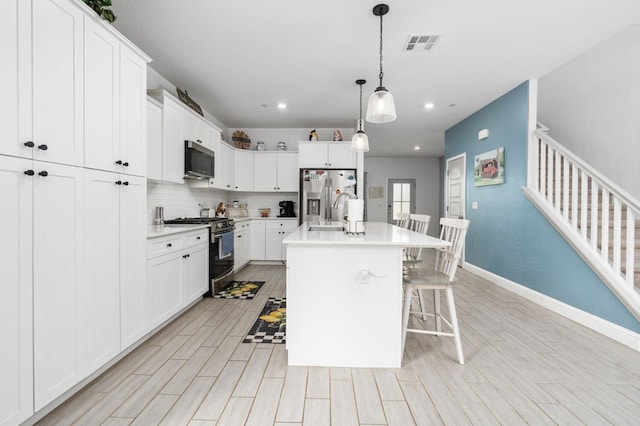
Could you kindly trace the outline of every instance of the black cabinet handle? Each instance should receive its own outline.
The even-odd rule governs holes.
[[[166,247],[167,246],[168,247],[172,247],[172,244],[171,243],[167,243]]]
[[[34,142],[30,141],[28,141],[24,143],[24,146],[31,148],[33,148],[35,146]]]
[[[123,185],[128,186],[129,184],[129,182],[128,181],[124,181],[123,184]]]
[[[122,183],[123,182],[119,180],[114,183],[117,185],[121,185]]]
[[[199,236],[195,239],[199,240],[202,238]]]
[[[23,173],[29,176],[32,176],[36,173],[32,170],[28,170]]]
[[[42,144],[38,146],[38,148],[44,151],[46,151],[48,148],[48,146],[44,144]]]
[[[188,254],[186,254],[181,257],[185,258],[189,258],[191,256]]]
[[[122,164],[122,161],[120,160],[118,160],[114,163],[120,165]]]
[[[126,167],[130,165],[129,164],[128,162],[124,162],[123,165],[124,166]]]
[[[202,140],[196,139],[196,143],[197,142],[202,144],[204,142],[200,141]]]
[[[48,172],[46,171],[42,171],[38,173],[40,176],[44,177],[48,176]]]
[[[242,235],[238,235],[238,238],[242,238]]]

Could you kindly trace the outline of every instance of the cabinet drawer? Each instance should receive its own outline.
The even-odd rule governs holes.
[[[289,232],[291,232],[296,229],[298,225],[297,221],[266,221],[266,230],[275,230],[277,229]]]
[[[175,235],[170,237],[159,238],[148,241],[148,259],[153,258],[162,255],[167,254],[182,248],[182,237],[179,235]]]
[[[185,248],[204,243],[208,243],[209,239],[209,234],[210,232],[208,228],[197,232],[182,235],[182,247]]]

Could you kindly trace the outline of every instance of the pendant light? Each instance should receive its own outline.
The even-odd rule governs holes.
[[[380,85],[370,97],[368,103],[367,113],[366,117],[367,121],[374,123],[386,123],[394,121],[396,117],[395,107],[393,97],[389,91],[383,85],[382,49],[383,41],[383,16],[389,12],[389,6],[385,4],[378,4],[373,9],[373,14],[380,17],[380,74],[379,72]]]
[[[355,81],[360,87],[359,110],[358,129],[354,135],[352,139],[351,146],[351,150],[361,152],[365,152],[369,151],[368,137],[362,129],[362,87],[366,82],[366,80],[360,79]]]

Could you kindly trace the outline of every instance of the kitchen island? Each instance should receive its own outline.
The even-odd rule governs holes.
[[[400,368],[402,359],[402,254],[405,247],[433,248],[447,246],[447,242],[385,223],[366,222],[364,235],[352,235],[330,230],[342,226],[342,222],[323,222],[319,223],[305,223],[283,240],[287,248],[287,345],[289,365],[303,366]]]

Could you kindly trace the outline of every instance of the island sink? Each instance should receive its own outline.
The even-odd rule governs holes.
[[[336,231],[343,232],[344,230],[344,226],[334,225],[310,225],[308,229],[308,231]]]

